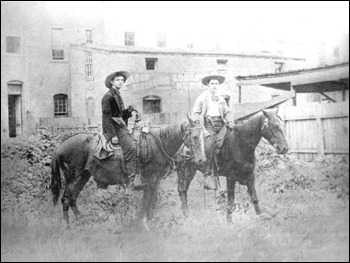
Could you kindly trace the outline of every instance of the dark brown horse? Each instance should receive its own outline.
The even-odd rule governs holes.
[[[69,138],[56,148],[52,157],[51,167],[52,169],[51,188],[54,204],[56,204],[60,195],[61,181],[61,172],[65,179],[66,185],[62,199],[64,220],[69,223],[68,211],[70,207],[78,220],[81,215],[76,204],[79,193],[92,175],[98,186],[104,188],[117,184],[124,185],[126,177],[121,164],[121,159],[110,157],[105,160],[100,160],[95,157],[92,152],[92,143],[95,136],[91,134],[78,134]],[[157,131],[142,135],[146,140],[147,150],[151,157],[149,160],[142,160],[141,170],[143,178],[148,184],[144,190],[143,203],[140,215],[141,222],[147,227],[147,219],[152,216],[151,210],[155,207],[158,188],[161,179],[169,170],[169,165],[173,156],[183,143],[190,147],[194,163],[198,165],[205,161],[203,127],[196,124],[188,117],[188,120],[180,124],[174,124],[163,127]]]
[[[288,150],[288,145],[285,138],[283,130],[283,123],[277,112],[269,110],[263,110],[261,115],[261,113],[242,124],[235,126],[234,130],[230,130],[226,136],[225,141],[218,156],[218,160],[219,174],[226,177],[227,181],[228,206],[227,213],[227,219],[231,222],[231,215],[235,208],[234,202],[235,198],[235,185],[237,180],[242,185],[246,185],[255,209],[256,215],[261,213],[255,188],[255,180],[254,171],[256,159],[255,158],[255,150],[261,139],[263,137],[271,143],[279,154],[285,154]],[[178,167],[178,190],[182,204],[182,208],[185,215],[188,215],[187,197],[187,193],[190,183],[199,167],[191,161],[181,163]]]

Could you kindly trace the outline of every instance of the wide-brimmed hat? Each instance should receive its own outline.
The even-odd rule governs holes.
[[[105,85],[107,88],[111,88],[112,87],[111,80],[114,79],[115,76],[123,76],[124,78],[124,83],[127,80],[130,75],[131,74],[125,71],[117,71],[112,73],[107,76],[105,81]]]
[[[202,83],[207,86],[210,80],[215,79],[219,81],[219,84],[221,84],[225,81],[225,77],[220,75],[209,75],[211,76],[207,76],[202,79]]]

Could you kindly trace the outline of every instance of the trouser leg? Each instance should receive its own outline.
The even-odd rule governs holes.
[[[137,154],[136,145],[133,138],[132,137],[128,132],[126,129],[120,129],[117,133],[117,134],[123,153],[126,164],[127,173],[129,182],[129,187],[134,190],[142,190],[143,188],[146,184],[143,184],[141,180],[141,176],[138,174],[136,174],[137,170]]]

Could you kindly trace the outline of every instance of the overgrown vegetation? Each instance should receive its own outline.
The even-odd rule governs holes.
[[[208,193],[206,208],[203,203],[202,177],[198,172],[189,189],[189,208],[192,214],[189,218],[184,218],[180,210],[180,202],[177,192],[177,181],[175,172],[162,181],[158,196],[157,210],[149,226],[153,234],[142,235],[138,232],[133,232],[132,223],[141,207],[141,194],[127,192],[119,186],[109,186],[107,190],[98,189],[95,182],[91,179],[84,188],[78,200],[78,206],[85,217],[80,221],[75,221],[71,213],[73,228],[68,232],[62,232],[65,227],[62,221],[62,209],[60,204],[54,209],[49,188],[51,172],[50,167],[51,154],[57,145],[69,136],[81,132],[97,132],[85,129],[75,129],[57,133],[43,131],[37,136],[12,139],[1,145],[1,204],[2,252],[9,257],[17,260],[62,261],[85,261],[94,260],[101,261],[101,254],[105,255],[105,259],[115,261],[157,259],[171,260],[169,254],[175,260],[255,260],[244,256],[238,235],[245,234],[254,236],[254,244],[247,244],[243,251],[260,248],[271,255],[277,251],[286,251],[281,244],[276,247],[267,238],[270,234],[283,236],[288,235],[296,238],[287,248],[297,247],[307,242],[324,251],[324,247],[333,248],[335,243],[338,248],[348,247],[348,232],[344,231],[344,227],[348,229],[349,173],[348,163],[343,157],[327,157],[318,159],[311,163],[300,161],[291,154],[277,155],[272,147],[263,140],[257,147],[256,188],[263,213],[261,217],[256,217],[245,186],[237,186],[236,203],[236,210],[233,216],[234,225],[227,225],[225,214],[226,201],[225,180],[221,178],[222,190],[213,202],[213,193]],[[255,252],[246,255],[257,255],[257,260],[299,260],[296,253],[287,254],[266,258]],[[203,247],[209,249],[212,253],[202,254]],[[22,255],[15,248],[21,245],[21,250],[26,252]],[[226,253],[221,254],[216,251],[216,246]],[[193,257],[194,250],[202,257]],[[337,254],[343,255],[343,250]],[[213,254],[223,256],[218,258]],[[226,258],[223,254],[232,256]],[[335,256],[327,259],[337,259]],[[238,249],[233,251],[232,246]],[[140,250],[138,254],[135,247]]]

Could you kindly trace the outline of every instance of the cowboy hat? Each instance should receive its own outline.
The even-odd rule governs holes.
[[[111,88],[112,87],[111,80],[113,79],[117,76],[123,76],[124,78],[124,83],[127,80],[130,75],[128,72],[124,71],[116,71],[118,72],[114,72],[108,75],[105,81],[105,85],[107,88]]]
[[[225,81],[225,77],[220,75],[209,75],[211,76],[207,76],[202,79],[202,83],[207,86],[210,81],[210,80],[215,79],[219,81],[219,84],[221,84]]]

